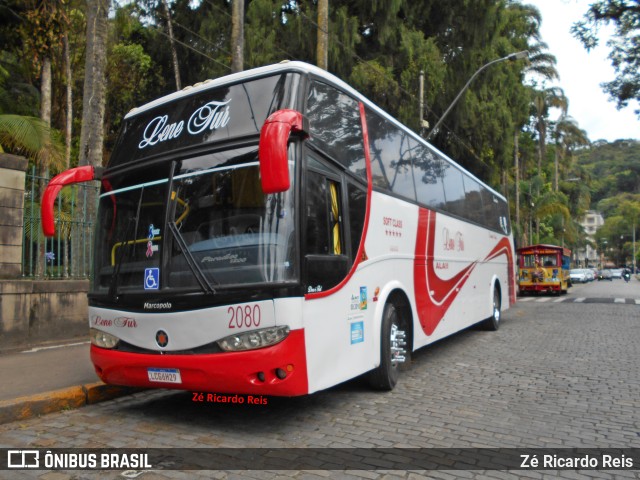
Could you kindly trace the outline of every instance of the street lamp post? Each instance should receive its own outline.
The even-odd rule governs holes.
[[[504,57],[493,60],[479,68],[470,78],[440,118],[426,137],[426,140],[429,140],[433,134],[437,131],[445,118],[461,97],[476,77],[485,69],[494,64],[505,61],[514,61],[520,59],[528,58],[529,53],[527,50],[511,54]]]
[[[635,233],[636,225],[634,221],[632,233],[633,254],[632,260],[633,268],[633,273],[636,274],[636,237]]]

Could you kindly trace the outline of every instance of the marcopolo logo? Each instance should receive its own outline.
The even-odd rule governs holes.
[[[167,310],[172,308],[172,303],[170,302],[145,302],[143,306],[145,310]]]

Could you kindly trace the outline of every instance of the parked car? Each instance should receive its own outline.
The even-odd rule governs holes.
[[[598,280],[607,280],[612,281],[613,278],[612,273],[610,270],[606,269],[604,270],[599,271],[598,276]]]
[[[596,277],[595,273],[592,269],[588,268],[584,269],[584,270],[586,277],[586,281],[589,282],[594,281]]]
[[[571,269],[570,272],[570,277],[572,284],[575,283],[585,283],[588,281],[587,278],[587,274],[585,270],[583,269]]]

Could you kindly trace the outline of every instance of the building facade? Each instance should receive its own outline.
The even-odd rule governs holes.
[[[577,265],[596,267],[600,266],[601,261],[595,240],[595,233],[604,223],[604,218],[600,213],[592,210],[588,210],[580,223],[587,235],[588,241],[585,248],[577,250],[574,260]]]

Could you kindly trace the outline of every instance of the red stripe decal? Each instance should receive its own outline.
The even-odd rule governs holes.
[[[478,261],[473,262],[453,277],[444,281],[436,275],[433,267],[435,243],[436,213],[420,208],[419,213],[414,262],[414,292],[419,319],[422,329],[427,335],[431,335],[439,324],[478,263]],[[513,265],[513,254],[509,238],[503,237],[483,261],[489,261],[501,255],[507,255],[509,267]],[[509,298],[511,304],[515,303],[515,281],[513,268],[508,268]]]
[[[491,260],[502,255],[506,255],[508,260],[508,287],[509,291],[508,293],[510,304],[510,306],[516,303],[516,295],[514,261],[513,249],[510,240],[504,236],[498,243],[486,258],[486,260]]]
[[[420,323],[425,333],[431,335],[453,302],[475,266],[476,262],[472,263],[452,278],[447,280],[440,279],[435,273],[433,268],[427,268],[429,263],[433,263],[435,240],[436,214],[428,210],[420,208],[419,213],[414,265],[414,292]]]

